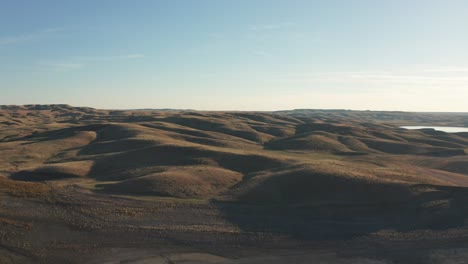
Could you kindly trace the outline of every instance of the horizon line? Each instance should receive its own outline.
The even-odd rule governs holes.
[[[156,108],[147,107],[139,108],[102,108],[87,106],[82,106],[74,105],[63,103],[55,103],[49,104],[46,103],[42,104],[0,104],[0,108],[9,107],[34,106],[64,106],[76,108],[90,108],[98,110],[111,110],[132,111],[130,110],[139,111],[185,111],[208,112],[276,112],[299,111],[306,111],[310,110],[317,111],[334,111],[375,112],[389,112],[412,113],[436,113],[459,114],[468,114],[468,109],[466,112],[460,111],[419,111],[397,110],[382,110],[360,109],[333,108],[299,108],[289,109],[267,110],[203,110],[191,108],[172,108],[168,107]]]

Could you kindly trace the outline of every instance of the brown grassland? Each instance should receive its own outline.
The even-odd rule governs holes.
[[[316,263],[449,263],[466,260],[468,256],[468,133],[447,133],[430,129],[405,130],[400,125],[425,125],[468,126],[468,114],[454,114],[319,110],[304,110],[269,112],[220,112],[133,110],[102,110],[64,105],[27,105],[23,106],[0,106],[0,263]]]

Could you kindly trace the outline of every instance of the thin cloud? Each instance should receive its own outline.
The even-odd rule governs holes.
[[[464,72],[468,72],[468,68],[455,68],[457,67],[452,68],[446,67],[448,68],[443,68],[431,69],[423,70],[426,72],[431,72],[448,73],[455,73]]]
[[[23,34],[18,35],[14,36],[0,37],[0,46],[9,45],[33,41],[40,39],[56,32],[62,31],[66,29],[62,28],[45,28],[47,29],[38,30],[34,32]]]
[[[40,62],[39,65],[45,66],[51,69],[58,71],[66,71],[80,69],[85,67],[93,63],[114,61],[121,60],[131,60],[135,59],[144,58],[145,56],[141,54],[125,54],[127,55],[107,56],[87,56],[72,58],[67,61],[57,62]]]
[[[45,66],[51,69],[58,71],[64,71],[80,69],[80,68],[84,67],[84,64],[76,63],[57,62],[41,62],[43,63],[39,63],[39,65]]]
[[[261,31],[276,30],[293,26],[295,24],[291,22],[282,22],[284,23],[269,24],[253,25],[249,26],[249,28],[248,29],[252,31]]]
[[[14,36],[6,37],[1,37],[0,40],[0,45],[6,45],[19,43],[34,39],[39,35],[35,33],[30,33],[32,34],[26,34]]]
[[[462,74],[450,76],[442,76],[427,74],[425,70],[417,72],[397,72],[399,73],[384,71],[371,71],[349,72],[322,72],[306,74],[294,74],[279,76],[273,79],[273,81],[292,83],[324,83],[367,84],[373,85],[375,87],[389,85],[396,85],[403,86],[408,85],[433,86],[448,87],[446,86],[466,87],[468,82],[468,77]]]
[[[76,60],[83,61],[107,61],[124,60],[128,60],[144,58],[145,56],[142,54],[125,54],[127,55],[108,56],[85,56],[77,57]]]
[[[52,28],[47,28],[39,31],[39,32],[48,33],[58,32],[66,30],[64,27],[56,27]]]
[[[258,56],[260,56],[266,58],[272,58],[273,56],[273,54],[269,52],[262,50],[255,50],[257,51],[253,51],[252,53]]]

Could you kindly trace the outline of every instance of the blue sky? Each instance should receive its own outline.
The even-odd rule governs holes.
[[[270,110],[304,108],[329,108],[373,110],[442,111],[468,111],[468,0],[397,0],[387,1],[353,0],[302,1],[206,0],[136,0],[132,1],[106,0],[95,1],[47,0],[0,0],[0,104],[60,103],[101,108],[187,108],[203,110]]]

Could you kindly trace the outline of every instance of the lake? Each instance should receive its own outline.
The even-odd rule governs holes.
[[[468,132],[468,127],[453,127],[435,126],[401,126],[401,128],[410,129],[434,129],[439,131],[443,131],[449,133]]]

